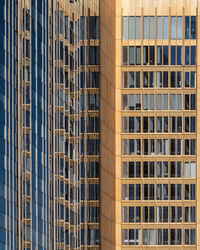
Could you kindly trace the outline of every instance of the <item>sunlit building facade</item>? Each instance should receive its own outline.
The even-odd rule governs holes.
[[[101,85],[100,92],[101,114],[101,144],[100,148],[101,170],[101,183],[100,244],[102,249],[174,249],[199,249],[199,169],[199,82],[199,39],[198,35],[200,1],[170,1],[160,0],[154,1],[114,0],[106,1],[102,0],[100,6],[100,24],[101,40],[100,59]],[[109,231],[103,230],[109,227]]]
[[[0,1],[0,49],[1,53],[0,66],[0,129],[1,137],[0,155],[1,159],[0,170],[0,249],[35,249],[99,249],[99,5],[97,0],[37,1],[28,0],[22,1],[4,1]]]

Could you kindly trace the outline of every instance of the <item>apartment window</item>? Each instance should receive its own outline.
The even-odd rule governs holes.
[[[170,94],[170,109],[173,110],[182,110],[182,94]]]
[[[154,117],[143,117],[143,132],[145,133],[149,133],[147,132],[151,133],[154,132]]]
[[[170,199],[173,200],[181,200],[182,198],[182,184],[170,184]]]
[[[143,200],[154,200],[154,184],[143,184]]]
[[[170,154],[173,155],[181,155],[182,153],[182,139],[171,139],[170,142]]]
[[[144,46],[143,49],[143,65],[154,65],[155,63],[155,47],[153,46]]]
[[[141,245],[141,230],[139,229],[123,229],[122,232],[122,245]]]
[[[168,35],[169,31],[168,31],[169,29],[168,24],[169,26],[168,21],[169,18],[166,16],[158,16],[157,19],[157,39],[160,40],[164,39],[164,40],[168,39]]]
[[[144,206],[143,209],[143,222],[147,223],[150,222],[148,223],[154,222],[154,206],[149,206],[151,207]]]
[[[157,139],[156,143],[157,147],[157,155],[168,155],[168,139]]]
[[[185,120],[185,132],[196,132],[196,117],[192,116],[190,117],[185,117],[184,122]]]
[[[185,110],[196,110],[196,94],[188,94],[184,95],[185,99]]]
[[[123,72],[122,74],[123,84],[123,88],[140,88],[140,72]]]
[[[195,155],[196,153],[196,139],[186,139],[184,140],[185,148],[185,155]]]
[[[137,16],[136,17],[136,39],[139,40],[141,39],[141,17]]]
[[[164,133],[162,132],[167,133],[168,131],[168,117],[157,117],[156,120],[157,128],[157,132],[160,133]]]
[[[185,46],[185,65],[196,65],[196,46]]]
[[[157,200],[168,200],[168,184],[157,184]]]
[[[184,222],[192,222],[192,223],[196,222],[196,214],[195,216],[196,212],[195,214],[196,207],[192,206],[190,207],[185,207],[184,210]]]
[[[122,221],[128,223],[126,222],[132,223],[136,223],[141,222],[141,207],[122,207]]]
[[[154,229],[143,229],[143,245],[154,245]]]
[[[157,88],[161,88],[164,87],[164,88],[168,87],[168,72],[166,71],[167,72],[163,71],[165,72],[157,72]]]
[[[157,173],[157,177],[162,178],[167,178],[168,176],[168,162],[166,161],[163,162],[159,161],[157,163],[157,167],[156,171]]]
[[[140,178],[141,176],[141,163],[139,162],[123,162],[123,178]]]
[[[140,94],[132,95],[134,94],[126,95],[128,94],[123,94],[122,96],[122,100],[123,110],[140,110],[141,108],[141,96]]]
[[[129,18],[129,40],[131,40],[135,39],[135,17],[131,16]]]
[[[184,239],[185,239],[184,241],[185,245],[195,245],[196,243],[196,236],[195,229],[185,229],[184,232]]]
[[[123,17],[123,40],[128,40],[128,17]]]
[[[170,222],[175,223],[175,222],[179,223],[182,222],[182,207],[180,206],[174,207],[176,206],[171,206],[170,209]]]
[[[168,222],[168,208],[167,206],[163,206],[162,208],[162,206],[158,206],[157,208],[156,206],[156,212],[157,222],[159,223],[164,222],[164,223]]]
[[[168,94],[157,94],[157,110],[168,110]]]
[[[144,94],[143,97],[143,109],[146,110],[153,110],[155,109],[154,104],[154,94]]]
[[[182,65],[182,46],[171,46],[171,65]]]
[[[182,162],[178,161],[180,162],[176,162],[172,161],[171,163],[170,161],[170,177],[173,178],[178,178],[182,177]]]
[[[122,51],[123,49],[122,55],[123,53],[123,65],[127,65],[128,63],[128,47],[127,46],[123,46]]]
[[[154,171],[155,173],[154,166],[155,165],[154,162],[149,162],[145,161],[144,163],[143,161],[143,178],[153,178],[154,176]]]
[[[187,178],[195,178],[196,176],[196,162],[184,162],[184,177]]]
[[[185,194],[184,196],[185,200],[195,200],[196,198],[196,185],[194,184],[185,184],[184,187],[184,194]]]
[[[196,72],[190,71],[192,72],[185,72],[185,87],[195,88],[196,86]]]
[[[181,88],[182,86],[182,72],[176,72],[172,71],[171,73],[170,71],[170,77],[171,87],[174,88]]]
[[[144,139],[143,142],[143,154],[146,155],[153,155],[155,153],[154,144],[154,139]]]
[[[171,118],[170,116],[170,132],[175,133],[181,133],[182,131],[182,117],[178,117],[180,116],[176,117],[172,116]]]
[[[182,229],[170,229],[170,245],[182,245]]]
[[[143,72],[143,87],[146,88],[152,88],[154,87],[154,83],[155,79],[154,76],[154,72]]]
[[[196,16],[185,16],[185,39],[196,39]]]
[[[122,199],[125,200],[141,200],[141,188],[140,184],[122,184]]]
[[[123,117],[122,120],[122,132],[125,133],[140,133],[141,131],[141,117]]]
[[[157,245],[168,245],[168,229],[157,229]]]

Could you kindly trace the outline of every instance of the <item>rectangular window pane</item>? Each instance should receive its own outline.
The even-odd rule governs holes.
[[[161,41],[162,37],[162,16],[158,16],[157,19],[157,39],[160,39]]]
[[[123,17],[123,40],[128,40],[128,17]]]
[[[143,18],[143,39],[148,39],[148,17],[146,16],[144,17]]]
[[[138,46],[136,48],[136,65],[140,65],[141,63],[141,48],[142,47]]]
[[[171,19],[171,39],[176,39],[176,17],[172,16]]]
[[[136,20],[136,39],[141,39],[141,17],[138,17],[137,15]]]
[[[135,55],[134,51],[135,47],[134,46],[130,46],[129,49],[129,65],[134,65],[135,64],[135,60],[133,59],[135,59]]]
[[[177,17],[177,40],[181,40],[182,38],[182,17]]]
[[[191,39],[196,39],[196,16],[191,16]]]
[[[129,39],[131,40],[135,39],[135,17],[130,16],[129,19]]]
[[[165,16],[163,18],[163,39],[168,39],[168,35],[169,31],[168,28],[169,30],[168,25],[168,18],[169,17]]]
[[[150,39],[154,39],[155,37],[155,17],[152,17],[151,15],[150,20]]]
[[[189,32],[190,34],[189,22],[189,18],[187,15],[185,18],[185,39],[189,39],[190,37]]]

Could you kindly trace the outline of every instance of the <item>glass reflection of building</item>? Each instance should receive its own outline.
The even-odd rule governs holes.
[[[1,162],[0,171],[0,249],[79,249],[87,247],[90,249],[98,249],[99,241],[99,6],[97,0],[37,1],[29,0],[21,1],[1,0],[0,5],[0,99],[0,138],[1,142],[0,153]]]

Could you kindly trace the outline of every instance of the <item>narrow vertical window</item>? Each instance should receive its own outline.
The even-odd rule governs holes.
[[[155,17],[153,17],[151,16],[149,20],[150,22],[150,37],[148,38],[153,39],[155,38]]]
[[[136,20],[136,39],[141,39],[141,17],[138,17],[137,15]]]
[[[129,39],[131,40],[135,39],[135,17],[130,16],[129,19]]]
[[[123,17],[123,40],[128,40],[128,17]]]
[[[167,39],[166,40],[168,39],[169,30],[168,26],[169,26],[168,22],[168,18],[169,17],[165,16],[163,18],[163,39]]]
[[[159,40],[160,39],[161,41],[162,37],[162,16],[158,16],[157,19],[157,39]]]
[[[149,38],[148,31],[148,16],[144,16],[143,19],[143,39],[148,39]]]
[[[174,39],[176,39],[176,17],[172,16],[171,19],[171,37],[172,41]]]
[[[177,17],[177,40],[181,40],[182,38],[182,17]]]

